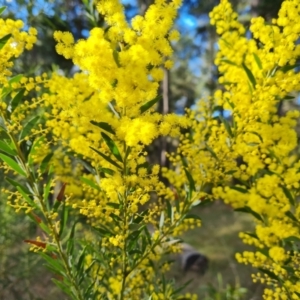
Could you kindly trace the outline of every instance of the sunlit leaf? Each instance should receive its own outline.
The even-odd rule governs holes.
[[[26,177],[27,175],[26,173],[22,168],[16,161],[9,157],[1,153],[0,154],[0,158],[9,166],[16,172],[21,175]]]
[[[103,122],[90,121],[90,123],[112,134],[115,134],[115,132],[111,125],[107,123]]]
[[[101,135],[105,142],[109,148],[112,154],[121,162],[123,162],[123,160],[119,150],[117,146],[113,140],[107,135],[105,133],[101,132]]]
[[[6,35],[0,39],[0,50],[5,46],[8,41],[12,36],[12,34],[8,34]]]
[[[158,102],[161,98],[161,96],[158,96],[152,100],[149,101],[140,107],[140,112],[141,114],[145,112]]]

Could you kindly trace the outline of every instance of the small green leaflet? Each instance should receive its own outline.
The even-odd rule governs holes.
[[[10,38],[11,38],[12,34],[8,34],[6,35],[0,39],[0,50],[4,47]]]
[[[244,69],[247,75],[249,80],[251,83],[254,89],[256,85],[256,81],[254,76],[250,69],[243,63],[242,66]]]
[[[28,121],[28,122],[23,128],[23,129],[20,134],[19,139],[21,140],[28,136],[40,118],[40,116],[35,116],[35,117]]]
[[[85,177],[80,177],[81,181],[88,185],[89,186],[99,191],[101,191],[100,187],[94,182],[91,180]]]
[[[16,161],[9,157],[1,153],[0,154],[0,158],[15,171],[19,174],[26,177],[27,176],[26,172],[22,169]]]
[[[121,66],[119,58],[119,52],[116,50],[114,50],[113,53],[113,57],[117,66],[120,67]]]
[[[149,101],[140,107],[140,110],[141,114],[145,112],[158,102],[161,98],[161,96],[158,96],[152,100]]]
[[[23,97],[25,90],[26,89],[21,89],[15,96],[12,100],[10,106],[11,104],[11,113],[15,110],[18,105]]]
[[[115,134],[115,132],[110,124],[103,122],[90,121],[90,123],[108,132],[112,134]]]
[[[9,80],[9,84],[11,85],[11,84],[20,82],[21,78],[22,80],[23,74],[19,74],[13,77]]]
[[[46,171],[50,161],[54,153],[52,152],[48,154],[44,157],[44,158],[41,163],[40,168],[41,173],[44,173]]]
[[[106,155],[102,153],[96,149],[92,147],[90,147],[90,148],[102,157],[108,162],[115,166],[116,167],[120,169],[122,169],[122,168],[119,164],[114,161],[109,157]]]
[[[7,153],[8,154],[14,156],[17,154],[15,150],[10,147],[4,140],[2,142],[0,139],[0,150]]]
[[[233,135],[230,124],[229,123],[226,119],[221,116],[219,116],[220,119],[222,123],[223,123],[225,128],[227,132],[230,137],[233,137]]]
[[[109,148],[111,152],[116,158],[117,159],[122,163],[123,163],[123,160],[118,148],[114,142],[109,136],[102,132],[101,135],[105,142]]]
[[[0,15],[5,11],[6,7],[4,6],[2,7],[0,7]]]
[[[254,58],[260,70],[261,68],[262,70],[262,66],[260,58],[258,57],[256,53],[253,53]]]

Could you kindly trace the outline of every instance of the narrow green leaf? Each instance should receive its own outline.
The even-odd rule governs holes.
[[[28,175],[26,173],[17,162],[11,158],[1,153],[0,154],[0,158],[9,166],[16,172],[21,175],[25,177]]]
[[[149,101],[140,107],[140,110],[141,114],[145,112],[158,102],[161,98],[161,96],[158,96],[152,100]]]
[[[183,218],[186,219],[193,219],[200,220],[201,222],[201,217],[195,214],[188,214]]]
[[[6,7],[7,6],[2,6],[4,7],[0,7],[0,15],[5,11]]]
[[[121,169],[123,168],[119,165],[109,157],[106,155],[102,153],[96,149],[92,147],[90,147],[91,149],[101,156],[108,162],[115,166],[116,167],[120,169]]]
[[[119,150],[114,141],[107,135],[105,133],[101,132],[101,135],[105,142],[109,148],[112,154],[122,163],[123,163],[123,160]]]
[[[112,170],[108,168],[104,168],[100,167],[99,169],[101,173],[102,172],[106,174],[111,175],[111,176],[114,175],[115,172]]]
[[[108,202],[106,205],[111,207],[115,209],[119,209],[120,208],[120,204],[118,203],[112,202]]]
[[[250,207],[246,206],[242,208],[235,209],[235,211],[240,212],[244,212],[252,215],[257,219],[263,222],[264,222],[263,218],[256,212],[251,209]]]
[[[291,70],[300,66],[300,64],[296,64],[292,65],[287,65],[280,68],[281,71],[285,73]]]
[[[243,233],[245,234],[256,239],[259,239],[257,235],[255,233],[245,232]]]
[[[289,211],[285,212],[285,215],[295,222],[298,223],[300,223],[298,219],[294,216],[294,214]]]
[[[8,41],[12,36],[12,34],[8,34],[6,35],[0,39],[0,50],[5,46]]]
[[[25,194],[25,191],[19,186],[17,186],[17,189],[23,197],[23,198],[30,206],[30,207],[38,209],[38,207],[36,203],[34,203],[34,202],[26,192]]]
[[[59,233],[59,237],[63,237],[62,236],[64,232],[64,228],[65,230],[68,219],[69,215],[69,210],[66,206],[65,202],[63,202],[63,204],[61,214],[60,228]],[[57,202],[59,202],[58,200]]]
[[[8,145],[5,141],[6,140],[1,141],[0,139],[0,150],[4,152],[5,152],[10,155],[15,156],[17,155],[17,152]]]
[[[195,191],[195,182],[191,175],[185,167],[184,170],[187,177],[189,184],[191,190]]]
[[[107,123],[103,122],[90,121],[90,123],[114,135],[115,135],[115,132],[111,125]]]
[[[262,64],[260,59],[257,55],[256,53],[253,53],[254,58],[260,70],[261,68],[262,70]]]
[[[254,89],[256,85],[256,81],[254,76],[250,69],[243,63],[242,65],[247,75],[249,80],[251,83],[253,87]]]
[[[119,52],[116,50],[114,50],[113,53],[113,57],[117,66],[120,67],[121,67],[119,57]]]
[[[248,193],[248,190],[244,188],[236,186],[231,186],[230,188],[239,192],[243,193],[244,194]]]
[[[219,116],[220,119],[222,123],[223,123],[225,128],[227,132],[230,137],[233,137],[233,135],[230,124],[229,123],[226,119],[221,116]]]
[[[10,104],[11,106],[11,113],[16,109],[24,95],[25,91],[25,89],[21,89],[15,96],[12,100]]]
[[[50,161],[53,156],[54,153],[52,152],[48,154],[47,154],[43,160],[42,161],[40,165],[40,169],[41,173],[44,173],[47,169]]]
[[[19,83],[22,78],[23,78],[23,74],[19,74],[15,76],[10,79],[9,82],[10,85],[14,83]]]
[[[80,177],[80,180],[89,186],[99,191],[101,191],[100,187],[93,181],[85,177]]]
[[[29,136],[29,135],[31,131],[34,127],[40,118],[40,116],[35,116],[35,117],[28,121],[28,122],[23,128],[23,129],[20,134],[19,139],[21,140],[28,136]]]
[[[227,59],[222,59],[221,62],[235,66],[237,66],[237,64]]]
[[[75,229],[77,222],[75,221],[71,229],[68,240],[67,245],[67,253],[70,257],[71,256],[73,255],[74,247],[74,241]]]
[[[18,182],[8,177],[5,177],[5,180],[12,185],[17,188],[18,187],[20,187],[25,193],[29,195],[31,194],[28,188],[22,185]]]
[[[263,142],[263,140],[261,136],[261,135],[254,131],[249,131],[247,132],[257,136],[260,140],[260,142]]]
[[[160,217],[159,228],[161,229],[163,227],[165,218],[164,211],[162,211]]]
[[[37,152],[38,147],[44,143],[45,137],[46,136],[42,136],[38,138],[34,140],[34,141],[29,154],[28,157],[28,161],[29,165],[32,165],[33,163],[33,157]]]
[[[288,199],[291,205],[294,206],[295,206],[295,200],[288,188],[283,185],[281,185],[281,189],[282,188],[285,195]]]
[[[272,279],[277,280],[275,281],[279,281],[279,280],[278,276],[273,273],[272,271],[260,268],[257,269],[259,270],[263,273],[267,275]]]
[[[212,148],[210,148],[207,144],[206,147],[206,151],[207,149],[208,153],[209,151],[213,158],[214,157],[217,161],[218,159],[218,158],[214,151],[213,152]]]

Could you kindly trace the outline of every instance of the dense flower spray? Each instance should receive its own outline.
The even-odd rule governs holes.
[[[253,280],[265,283],[269,286],[264,293],[264,299],[300,299],[300,283],[299,270],[300,256],[297,244],[300,238],[299,226],[300,222],[299,189],[300,178],[297,133],[295,129],[299,115],[299,111],[289,111],[283,115],[278,114],[279,104],[293,98],[293,93],[300,91],[300,73],[295,71],[295,64],[300,55],[300,45],[296,44],[300,33],[300,7],[298,1],[284,1],[280,10],[278,19],[272,20],[272,24],[267,24],[262,17],[252,18],[250,28],[253,38],[249,39],[245,37],[246,29],[237,20],[238,15],[234,12],[228,0],[223,0],[210,14],[211,24],[215,25],[220,36],[218,53],[215,62],[221,75],[218,82],[225,88],[217,90],[209,101],[199,103],[197,110],[189,112],[189,117],[193,123],[191,136],[183,136],[178,153],[186,157],[191,174],[196,183],[197,188],[204,198],[217,199],[221,198],[236,209],[253,215],[256,220],[255,233],[241,233],[241,237],[245,243],[256,246],[258,251],[237,254],[237,260],[260,269],[260,273],[253,275]],[[174,171],[164,170],[171,183],[179,189],[184,181],[176,179]],[[219,115],[220,108],[230,112],[230,120]],[[175,165],[182,165],[180,157],[172,154],[171,158]],[[182,179],[186,175],[182,171]]]

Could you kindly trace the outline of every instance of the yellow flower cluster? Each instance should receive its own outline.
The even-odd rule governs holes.
[[[299,172],[300,162],[298,156],[294,154],[298,146],[298,140],[295,128],[300,115],[299,111],[289,111],[284,115],[278,113],[278,104],[291,98],[291,93],[300,92],[300,73],[295,71],[295,63],[300,54],[300,46],[297,42],[299,36],[300,8],[298,0],[287,0],[283,2],[278,19],[272,20],[272,24],[268,24],[260,17],[252,19],[250,29],[254,38],[249,39],[245,37],[245,28],[237,20],[237,15],[227,0],[221,0],[220,4],[210,13],[211,23],[216,26],[219,36],[219,50],[215,62],[221,75],[219,82],[225,89],[216,91],[212,99],[200,102],[197,109],[189,114],[193,135],[182,136],[178,154],[171,155],[171,159],[177,167],[176,171],[165,170],[165,175],[177,190],[182,190],[187,181],[185,169],[189,171],[195,182],[199,198],[222,199],[234,208],[254,215],[257,224],[254,234],[241,233],[243,241],[258,248],[260,252],[245,252],[236,256],[239,262],[251,264],[265,271],[265,275],[254,279],[267,284],[271,287],[265,290],[264,299],[300,299],[299,252],[295,243],[300,240],[299,219],[300,204],[297,200],[300,195],[299,188],[300,176]],[[230,113],[229,120],[214,113],[221,107]],[[182,156],[185,157],[186,163],[182,163]],[[180,176],[178,176],[178,167],[181,167]]]
[[[10,19],[5,20],[0,18],[0,26],[1,30],[0,35],[0,39],[4,39],[8,38],[6,44],[0,50],[0,85],[7,85],[8,81],[8,77],[12,75],[11,71],[8,69],[11,69],[13,65],[12,59],[19,57],[25,49],[30,50],[33,46],[36,41],[37,30],[33,28],[29,28],[28,33],[24,31],[19,30],[24,27],[23,21],[19,20],[15,21]]]

